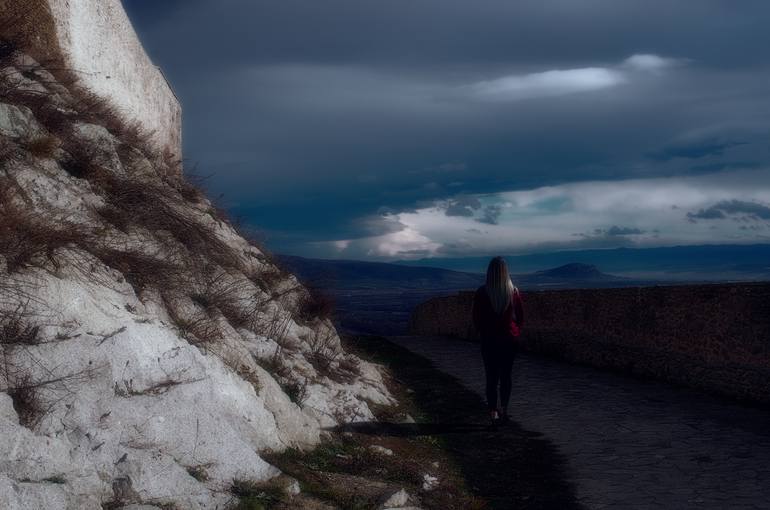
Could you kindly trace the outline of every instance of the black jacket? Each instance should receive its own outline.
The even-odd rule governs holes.
[[[475,291],[473,302],[473,323],[482,340],[493,338],[511,338],[515,339],[519,336],[524,317],[523,303],[518,289],[514,289],[510,304],[501,314],[497,314],[493,308],[484,284]]]

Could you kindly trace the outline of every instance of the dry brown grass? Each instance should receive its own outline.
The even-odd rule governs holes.
[[[38,390],[38,386],[34,383],[29,375],[16,378],[12,383],[9,380],[9,386],[6,391],[12,400],[13,406],[19,418],[19,424],[32,430],[45,413],[46,409],[41,400]]]
[[[333,298],[319,289],[311,287],[307,287],[307,292],[301,294],[298,300],[297,307],[297,315],[298,319],[304,322],[310,322],[316,319],[325,319],[330,318],[334,315],[335,307],[335,303]]]
[[[19,417],[20,423],[31,429],[45,411],[36,385],[28,372],[19,368],[14,354],[18,348],[33,345],[40,343],[40,328],[32,324],[27,309],[27,304],[21,303],[14,308],[0,311],[0,351],[3,355],[0,359],[0,375],[7,386],[3,389],[11,397],[13,406]]]
[[[57,137],[50,135],[44,135],[24,142],[24,147],[29,153],[38,158],[45,159],[54,157],[60,145],[60,141]]]
[[[17,44],[9,40],[0,39],[0,69],[9,68],[14,62],[18,53],[18,49]]]
[[[62,142],[62,148],[65,152],[65,156],[59,160],[59,165],[69,174],[74,177],[81,179],[92,179],[106,171],[96,163],[96,152],[94,148],[86,144],[71,131],[61,132]]]
[[[287,333],[293,319],[291,315],[275,307],[272,311],[265,313],[257,313],[253,329],[257,333],[274,340],[282,350],[294,351],[297,347],[290,343]]]
[[[0,379],[2,385],[0,389],[10,396],[21,425],[33,429],[49,411],[63,400],[72,396],[71,384],[78,381],[83,382],[91,379],[95,367],[56,375],[60,367],[47,367],[45,361],[35,356],[36,347],[42,344],[66,340],[68,338],[58,336],[49,340],[43,337],[38,322],[41,318],[29,309],[30,301],[19,301],[16,306],[0,310]],[[45,376],[35,375],[31,367]]]
[[[0,345],[6,346],[19,345],[36,345],[41,343],[40,334],[40,327],[29,323],[26,311],[28,303],[19,303],[16,307],[8,311],[0,312]]]
[[[29,54],[51,69],[56,69],[61,67],[57,61],[60,50],[56,36],[56,30],[49,6],[42,0],[25,0],[24,2],[8,1],[3,2],[3,18],[0,22],[0,36],[15,49]],[[64,80],[66,72],[59,77]]]
[[[154,233],[161,231],[168,233],[192,254],[217,263],[226,267],[239,267],[242,263],[240,256],[223,241],[210,226],[203,223],[180,196],[174,196],[167,187],[157,184],[133,180],[105,171],[101,171],[91,177],[91,181],[95,184],[112,211],[111,222],[126,225],[132,224]],[[124,221],[117,221],[117,214],[123,214]]]
[[[12,399],[13,405],[19,417],[20,424],[32,430],[58,403],[75,396],[72,389],[74,383],[86,384],[93,379],[95,368],[90,368],[57,376],[51,375],[48,379],[34,377],[27,369],[20,368],[15,364],[14,355],[7,347],[3,349],[1,371],[6,384],[0,391],[5,391]],[[39,359],[33,359],[36,364],[43,365],[43,361]],[[52,373],[52,369],[48,368],[47,372]]]
[[[286,275],[276,267],[267,266],[257,274],[253,276],[252,281],[266,293],[272,295],[278,284],[285,279]]]
[[[186,281],[182,268],[178,265],[165,259],[143,253],[100,247],[92,247],[90,252],[106,265],[120,272],[134,289],[137,294],[151,287],[164,289],[168,291],[184,287]]]
[[[54,257],[56,250],[63,247],[76,246],[87,240],[89,236],[82,227],[66,222],[60,222],[56,225],[52,223],[50,219],[35,211],[18,206],[13,200],[10,191],[11,181],[3,178],[0,182],[0,252],[6,259],[7,271],[11,273],[21,268],[32,265],[44,266],[48,262],[58,267],[58,263]]]
[[[118,108],[105,99],[91,92],[81,88],[75,87],[73,91],[74,102],[70,107],[77,113],[73,121],[100,125],[104,127],[114,136],[122,142],[140,150],[147,155],[157,154],[160,152],[152,143],[153,132],[147,130],[138,122],[127,122],[121,114]]]
[[[193,345],[205,350],[207,344],[218,341],[222,339],[222,332],[215,318],[212,318],[208,313],[198,311],[190,313],[183,312],[171,304],[169,299],[164,296],[164,300],[171,320],[178,331],[180,336]]]
[[[255,326],[257,309],[255,305],[256,299],[252,291],[253,288],[250,281],[244,278],[231,275],[210,266],[199,271],[203,275],[196,284],[197,291],[190,294],[190,298],[197,304],[210,312],[217,312],[224,316],[234,328],[244,328],[251,329]]]
[[[116,380],[114,386],[114,395],[126,398],[137,396],[156,396],[164,394],[178,386],[188,384],[193,384],[202,381],[202,378],[188,379],[180,379],[169,376],[145,388],[139,389],[134,388],[133,383],[133,379],[123,381],[122,387]]]
[[[0,137],[0,167],[4,166],[13,161],[17,161],[23,156],[19,146],[13,141],[4,137]]]
[[[431,443],[422,441],[417,437],[381,437],[355,433],[344,435],[335,432],[332,438],[308,453],[291,448],[282,453],[266,454],[266,460],[301,481],[303,492],[317,496],[339,508],[354,510],[377,508],[377,501],[387,489],[405,488],[409,494],[420,498],[420,507],[438,510],[480,510],[486,506],[484,502],[473,496],[465,485],[462,475],[449,461],[446,453]],[[441,489],[433,491],[422,491],[423,474],[430,471],[437,473],[442,483]],[[382,445],[395,452],[392,456],[378,454],[368,447],[373,444]],[[438,462],[441,468],[432,468],[432,462]]]
[[[176,190],[185,201],[192,203],[201,203],[205,198],[205,194],[201,187],[197,183],[193,182],[188,178],[182,178],[166,177],[166,183]]]
[[[29,108],[39,123],[52,135],[63,138],[71,131],[72,125],[77,119],[77,114],[69,108],[56,102],[54,93],[48,92],[43,92],[26,88],[18,82],[8,70],[0,64],[0,100],[6,103]]]
[[[304,355],[320,376],[325,376],[334,381],[342,384],[354,382],[360,374],[359,362],[353,357],[346,357],[338,342],[338,338],[334,329],[328,328],[319,328],[314,330],[313,336],[308,340],[310,351]]]

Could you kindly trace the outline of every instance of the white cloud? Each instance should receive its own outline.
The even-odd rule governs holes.
[[[623,67],[641,71],[649,71],[654,72],[677,66],[685,62],[685,61],[681,59],[667,58],[652,54],[636,54],[627,58],[623,63]]]
[[[351,242],[351,240],[338,240],[332,242],[333,246],[339,251],[343,251],[348,248]]]
[[[770,171],[763,169],[724,172],[697,176],[606,181],[592,181],[493,194],[475,196],[482,205],[472,216],[447,216],[445,212],[447,201],[439,201],[433,206],[385,216],[384,221],[404,225],[403,230],[366,238],[351,240],[346,246],[348,254],[388,258],[419,258],[449,254],[466,255],[598,246],[607,247],[611,242],[649,246],[735,242],[758,242],[770,234],[770,221],[756,229],[740,229],[742,224],[734,221],[711,222],[707,221],[690,222],[686,212],[704,209],[724,201],[736,200],[770,204]],[[477,220],[489,205],[501,206],[497,225],[480,224]],[[634,231],[635,235],[617,236],[599,236],[596,232],[611,232],[616,231]]]
[[[401,231],[388,234],[372,239],[371,245],[366,254],[370,256],[389,257],[396,257],[412,253],[419,257],[426,257],[434,254],[441,246],[441,244],[433,241],[428,237],[408,226]]]
[[[542,97],[551,97],[582,93],[612,88],[633,80],[630,71],[640,71],[658,73],[664,69],[680,64],[683,60],[662,57],[652,54],[634,54],[618,65],[607,67],[591,67],[561,70],[549,70],[541,72],[519,75],[510,75],[486,81],[477,82],[468,86],[471,96],[481,100],[511,101]]]
[[[553,70],[523,75],[512,75],[488,81],[483,81],[471,85],[472,94],[479,98],[493,100],[513,100],[557,96],[603,89],[615,86],[624,82],[624,76],[615,70],[597,67],[565,70]]]

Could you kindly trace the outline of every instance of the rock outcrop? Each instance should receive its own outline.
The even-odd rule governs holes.
[[[47,67],[67,70],[76,77],[80,86],[95,94],[119,111],[122,118],[143,124],[153,144],[177,157],[181,156],[181,106],[161,70],[154,65],[146,53],[122,5],[121,0],[0,0],[0,37],[22,42],[26,53]]]
[[[125,125],[108,104],[51,74],[6,42],[0,45],[0,408],[0,507],[10,509],[97,509],[147,505],[166,508],[224,508],[234,500],[229,488],[239,480],[261,481],[281,473],[261,458],[261,453],[314,447],[320,440],[323,428],[344,422],[374,419],[368,403],[392,404],[378,367],[345,353],[330,319],[318,315],[325,307],[291,275],[280,270],[262,250],[246,241],[199,191],[181,178],[178,163],[151,150],[139,128]]]

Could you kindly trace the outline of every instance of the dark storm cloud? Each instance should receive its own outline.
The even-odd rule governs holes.
[[[585,180],[638,178],[733,169],[729,161],[765,166],[770,158],[767,149],[770,64],[767,51],[770,3],[761,0],[685,2],[654,0],[521,1],[399,0],[378,3],[355,0],[304,1],[202,0],[123,0],[152,58],[163,68],[183,102],[185,156],[213,178],[206,184],[215,194],[224,193],[230,209],[244,221],[262,227],[276,250],[304,251],[306,242],[358,238],[400,227],[382,224],[378,211],[400,212],[462,194],[489,193]],[[480,208],[456,202],[446,213],[472,216]],[[480,219],[499,220],[498,214],[484,210]]]
[[[676,158],[684,158],[695,159],[702,158],[706,156],[722,156],[727,149],[745,144],[744,142],[732,141],[721,141],[714,139],[708,139],[685,143],[680,143],[666,147],[660,151],[650,153],[649,157],[656,160],[663,161],[667,161]]]
[[[582,239],[583,244],[587,241],[601,245],[610,245],[614,242],[623,242],[622,239],[631,236],[639,236],[647,233],[648,231],[633,227],[625,227],[614,225],[609,228],[597,228],[590,232],[576,234],[574,235]]]
[[[392,217],[379,215],[374,215],[355,219],[352,223],[360,228],[361,232],[360,237],[379,236],[402,231],[406,226]]]
[[[487,205],[483,210],[483,215],[476,220],[480,222],[493,225],[496,225],[500,216],[502,212],[502,207],[498,205]]]
[[[695,213],[691,212],[687,213],[687,218],[693,221],[700,219],[710,220],[711,219],[725,219],[729,217],[755,221],[759,221],[770,220],[770,207],[759,203],[736,200],[722,201],[706,209],[701,209]]]
[[[478,198],[472,197],[459,197],[450,201],[445,211],[445,216],[457,216],[470,217],[474,215],[475,210],[477,210],[481,207],[481,203]]]
[[[697,213],[689,212],[687,213],[687,217],[690,221],[694,222],[698,219],[723,219],[726,217],[723,211],[715,207],[711,207],[706,209],[700,209]]]
[[[690,167],[691,170],[696,173],[705,173],[716,172],[726,170],[748,169],[753,168],[757,168],[761,166],[760,162],[738,161],[728,161],[726,162],[721,162],[709,163],[701,165],[695,165]]]
[[[644,233],[644,231],[637,228],[625,227],[613,226],[603,232],[607,234],[605,235],[615,236],[639,235]]]
[[[525,67],[611,61],[639,52],[667,53],[720,64],[739,65],[763,59],[757,49],[766,43],[764,29],[769,7],[761,0],[745,0],[738,9],[729,1],[694,2],[589,0],[577,3],[572,0],[526,0],[512,3],[508,0],[482,0],[470,3],[462,0],[394,0],[386,2],[351,0],[304,1],[198,0],[151,2],[144,0],[124,0],[127,9],[140,22],[140,31],[151,39],[148,43],[166,42],[182,64],[215,58],[220,64],[300,62],[424,66],[429,62],[441,67],[472,63],[475,68],[497,62]]]

